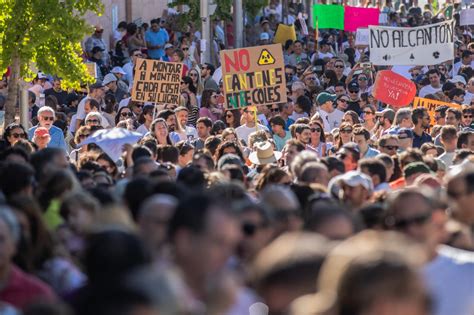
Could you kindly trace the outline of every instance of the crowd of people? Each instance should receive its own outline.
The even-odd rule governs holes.
[[[456,27],[455,55],[452,61],[433,66],[382,67],[371,64],[367,47],[355,46],[355,33],[327,30],[303,34],[296,17],[305,7],[290,5],[288,19],[297,24],[297,39],[282,44],[288,102],[231,109],[226,108],[219,61],[200,63],[200,34],[191,23],[183,32],[176,29],[172,19],[154,19],[142,25],[120,22],[114,34],[114,49],[109,55],[100,25],[84,43],[85,59],[96,64],[98,81],[79,90],[64,90],[61,78],[39,72],[29,88],[29,127],[15,122],[6,126],[0,144],[0,314],[115,315],[245,314],[340,315],[470,315],[474,313],[474,48],[472,28],[458,26],[461,4],[453,4]],[[136,58],[181,62],[185,65],[180,86],[180,104],[148,104],[131,100]],[[446,103],[433,109],[409,106],[397,108],[379,101],[371,94],[377,72],[388,69],[405,75],[417,85],[417,96]],[[450,19],[428,5],[422,9],[411,3],[386,2],[378,6],[387,15],[390,26],[417,26]],[[246,28],[247,45],[264,45],[273,41],[277,24],[283,18],[280,2],[271,0],[258,21]],[[233,47],[232,27],[213,20],[215,50]],[[137,139],[101,147],[95,135],[118,130]],[[0,99],[2,107],[9,78],[4,77]]]

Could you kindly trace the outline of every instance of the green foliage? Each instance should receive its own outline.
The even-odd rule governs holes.
[[[0,0],[0,49],[0,71],[5,70],[10,64],[13,56],[18,55],[20,59],[21,76],[31,76],[30,64],[34,63],[36,68],[44,72],[58,75],[71,83],[77,84],[87,78],[90,82],[93,78],[89,77],[81,58],[82,50],[80,44],[86,34],[91,33],[92,29],[86,23],[83,17],[88,10],[100,15],[103,8],[101,0]]]
[[[260,12],[268,3],[268,0],[243,0],[244,10],[245,10],[251,19],[255,18]]]

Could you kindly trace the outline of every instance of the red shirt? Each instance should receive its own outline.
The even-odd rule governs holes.
[[[13,264],[7,286],[0,291],[0,300],[8,303],[17,308],[22,309],[33,302],[40,301],[45,301],[50,302],[55,300],[55,295],[49,286],[37,278],[22,271]]]

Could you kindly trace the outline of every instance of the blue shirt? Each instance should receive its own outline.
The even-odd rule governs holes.
[[[63,133],[61,129],[55,126],[51,126],[51,127],[49,131],[51,139],[47,146],[47,147],[52,148],[60,148],[67,152],[67,148]],[[33,139],[34,133],[38,126],[37,126],[30,128],[28,131],[28,137],[31,141]]]
[[[364,156],[364,158],[371,158],[375,157],[379,154],[381,153],[377,150],[370,147],[368,147],[368,149]]]
[[[169,36],[165,29],[159,28],[161,29],[157,32],[153,32],[152,30],[148,30],[145,34],[145,41],[153,46],[157,46],[158,45],[162,48],[156,49],[148,49],[147,54],[153,59],[159,59],[164,56],[165,53],[163,48],[164,48],[165,43],[169,41]]]

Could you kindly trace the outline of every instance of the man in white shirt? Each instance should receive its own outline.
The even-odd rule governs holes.
[[[79,104],[78,104],[76,117],[75,130],[78,130],[81,125],[81,124],[85,119],[86,115],[85,108],[85,104],[87,100],[87,99],[91,98],[95,100],[100,104],[104,103],[103,102],[103,97],[105,96],[105,92],[104,87],[102,83],[97,82],[89,86],[89,93],[87,97],[83,98]]]
[[[129,62],[122,67],[123,71],[126,73],[124,78],[126,82],[127,82],[130,89],[133,87],[133,78],[134,72],[133,74],[134,67],[136,63],[137,58],[142,58],[143,56],[140,50],[138,49],[133,49],[130,53],[130,62]]]
[[[330,114],[334,112],[334,108],[333,103],[335,101],[336,97],[335,95],[327,93],[328,92],[323,92],[318,95],[317,100],[318,105],[319,103],[319,113],[323,121],[324,126],[324,131],[326,132],[330,132],[335,125],[336,127],[337,123],[334,117],[330,117]]]
[[[433,299],[434,305],[433,315],[467,315],[474,314],[474,286],[473,282],[474,266],[474,254],[440,244],[443,237],[442,229],[434,221],[434,212],[439,211],[433,203],[433,198],[425,194],[419,187],[415,187],[397,191],[388,196],[386,223],[388,228],[401,232],[423,245],[428,252],[429,260],[422,269],[422,274]]]
[[[433,94],[437,92],[442,91],[442,86],[440,80],[440,75],[439,71],[435,69],[430,69],[427,73],[430,83],[431,84],[427,85],[420,89],[419,93],[419,97],[424,97],[428,94]]]
[[[245,124],[240,126],[239,127],[235,129],[237,135],[239,139],[244,140],[248,145],[248,140],[249,136],[251,133],[259,130],[263,130],[268,131],[268,128],[260,124],[256,124],[255,117],[256,113],[256,109],[255,106],[250,106],[243,109],[243,117],[245,120]]]
[[[471,77],[468,82],[466,89],[466,93],[464,97],[464,103],[470,105],[472,100],[474,97],[474,77]]]
[[[468,50],[464,50],[462,53],[461,60],[458,62],[454,64],[452,72],[453,77],[457,75],[458,75],[459,71],[463,67],[469,67],[474,68],[474,62],[472,57],[472,53]]]
[[[457,131],[456,127],[450,125],[446,125],[441,128],[440,136],[440,140],[445,150],[443,154],[438,157],[445,163],[447,167],[453,166],[453,159],[455,155],[455,152],[457,148],[457,139],[458,141]]]

